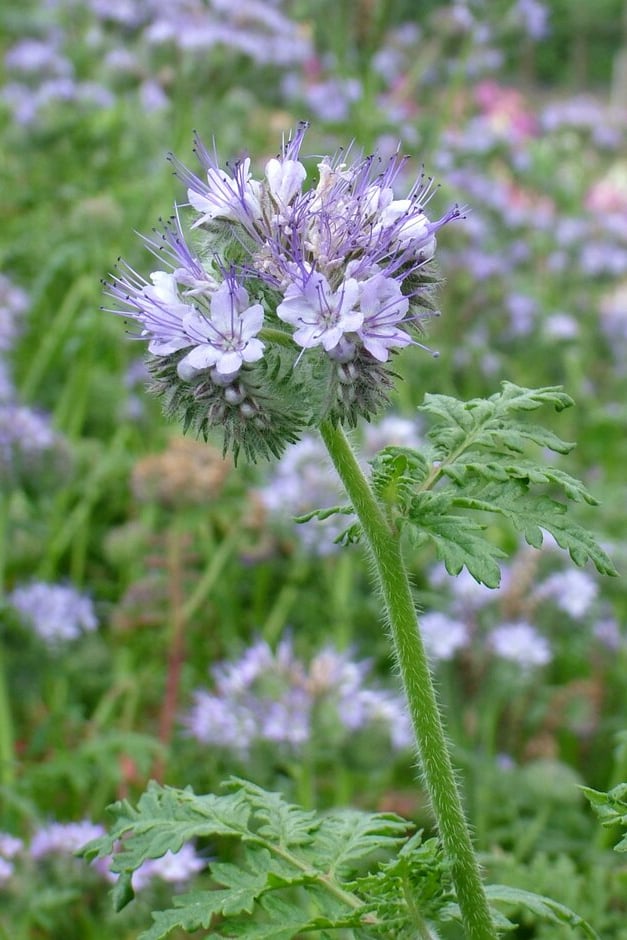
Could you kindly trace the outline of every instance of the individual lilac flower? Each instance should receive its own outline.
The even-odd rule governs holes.
[[[575,619],[580,619],[588,613],[598,594],[598,583],[591,575],[584,571],[573,569],[553,573],[540,584],[536,590],[536,596],[541,599],[549,598],[561,609]]]
[[[468,627],[462,621],[450,617],[443,613],[434,611],[420,615],[420,631],[428,656],[434,660],[444,661],[452,659],[459,650],[464,648],[468,644],[469,638]]]
[[[206,169],[207,182],[204,183],[184,168],[179,168],[179,173],[184,181],[188,182],[187,196],[190,204],[201,215],[194,223],[194,227],[219,219],[250,225],[261,216],[260,193],[260,184],[251,178],[250,165],[250,157],[236,164],[231,175],[222,170],[197,138],[196,145],[197,152]]]
[[[400,286],[396,280],[377,274],[359,284],[359,304],[363,319],[363,323],[356,331],[366,350],[377,360],[383,362],[387,361],[390,348],[399,348],[411,344],[412,340],[408,333],[396,325],[404,320],[409,308],[409,298],[403,295]]]
[[[155,253],[165,251],[164,256],[173,267],[173,271],[155,271],[150,276],[152,284],[148,284],[129,267],[110,281],[109,292],[115,298],[124,300],[143,327],[140,338],[150,338],[149,350],[153,355],[162,357],[184,350],[189,350],[177,363],[178,376],[189,381],[203,371],[215,366],[219,381],[227,375],[231,381],[244,363],[257,362],[263,354],[264,344],[256,337],[263,324],[264,312],[261,304],[249,304],[248,292],[238,283],[233,275],[227,273],[220,284],[210,272],[205,270],[183,242],[178,224],[173,223],[158,240],[146,240]]]
[[[295,327],[294,341],[305,350],[320,345],[328,352],[336,348],[346,333],[354,332],[363,324],[364,313],[356,308],[359,298],[359,283],[351,278],[342,283],[338,290],[333,291],[324,275],[317,273],[310,273],[306,278],[304,283],[294,283],[289,285],[282,301],[277,308],[278,318]]]
[[[207,862],[197,854],[193,846],[187,842],[176,853],[169,850],[159,858],[146,860],[133,873],[131,879],[132,886],[135,892],[144,890],[148,885],[156,879],[174,884],[183,884],[191,880],[195,875],[206,867]]]
[[[302,163],[296,160],[287,159],[281,160],[274,158],[266,163],[265,174],[268,185],[270,196],[280,209],[285,209],[302,190],[302,185],[306,178],[306,170]]]
[[[30,856],[36,861],[51,855],[73,855],[79,851],[92,840],[102,837],[105,833],[104,827],[87,820],[78,822],[62,823],[54,822],[40,828],[34,835],[31,841],[29,849]]]
[[[488,638],[488,645],[497,656],[514,663],[524,670],[547,665],[552,660],[552,652],[549,642],[531,625],[522,621],[517,622],[505,623],[492,630]]]
[[[143,300],[141,311],[141,319],[144,326],[142,337],[150,337],[148,350],[155,355],[163,356],[191,345],[189,337],[184,328],[184,320],[193,310],[192,306],[180,300],[178,286],[174,274],[157,270],[150,275],[153,285],[141,289]]]
[[[212,293],[210,301],[210,315],[206,316],[197,310],[186,313],[184,320],[184,333],[194,346],[178,364],[179,375],[184,378],[215,365],[218,376],[232,376],[236,374],[244,362],[249,363],[258,361],[263,356],[264,344],[256,337],[263,324],[264,312],[261,304],[249,304],[249,297],[246,290],[229,277]]]
[[[98,623],[91,599],[70,586],[40,582],[33,583],[15,588],[8,597],[9,603],[42,640],[51,645],[76,639],[86,632],[93,632],[97,627]]]
[[[423,260],[430,260],[435,253],[436,243],[433,227],[424,213],[422,206],[413,199],[392,200],[382,209],[378,225],[381,230],[388,231],[398,242],[403,247],[415,246],[420,248],[420,255]]]
[[[0,886],[9,882],[14,873],[15,869],[14,865],[10,861],[3,857],[0,857]]]

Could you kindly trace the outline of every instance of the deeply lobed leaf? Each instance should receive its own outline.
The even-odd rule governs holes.
[[[616,852],[627,852],[627,783],[621,783],[607,792],[598,791],[585,787],[581,788],[604,827],[614,829],[623,830],[623,836],[614,847]]]

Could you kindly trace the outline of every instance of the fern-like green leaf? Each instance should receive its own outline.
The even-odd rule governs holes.
[[[242,778],[232,777],[225,784],[226,789],[245,798],[253,813],[257,835],[284,848],[308,845],[313,841],[313,834],[320,824],[320,820],[314,811],[306,811],[295,805],[287,803],[280,794],[268,791]]]
[[[490,587],[498,586],[500,578],[499,561],[505,554],[486,537],[485,513],[495,514],[508,520],[530,545],[540,548],[546,530],[579,566],[592,562],[601,574],[616,575],[612,560],[587,531],[567,516],[565,499],[594,505],[598,502],[582,483],[559,468],[535,462],[527,453],[531,444],[565,455],[573,446],[542,426],[526,421],[526,414],[549,404],[559,411],[572,405],[572,400],[559,388],[524,389],[505,381],[500,392],[487,399],[475,399],[465,402],[443,395],[427,395],[422,409],[434,422],[428,434],[430,446],[423,455],[406,448],[386,448],[373,462],[373,486],[388,513],[417,546],[431,540],[450,574],[457,575],[464,566],[476,580]],[[461,511],[483,514],[478,519]]]
[[[408,840],[395,857],[380,865],[378,871],[366,874],[348,886],[363,899],[381,926],[379,931],[375,925],[376,936],[383,937],[393,935],[392,924],[400,937],[407,931],[407,937],[415,937],[415,920],[410,913],[411,906],[418,911],[422,920],[435,922],[449,919],[447,912],[454,898],[449,865],[445,858],[440,844],[436,838],[422,842],[422,833],[418,832]]]
[[[434,543],[438,557],[444,564],[448,573],[454,576],[458,575],[464,566],[477,581],[495,589],[500,583],[500,571],[499,560],[505,557],[505,553],[486,539],[484,534],[485,526],[467,516],[451,513],[452,501],[448,494],[421,493],[416,496],[409,507],[407,520],[400,520],[415,545],[422,545],[426,540]]]
[[[184,894],[175,898],[176,908],[164,911],[154,912],[152,916],[154,921],[152,927],[140,934],[139,940],[163,940],[173,929],[179,929],[191,933],[202,929],[208,930],[217,915],[222,915],[224,907],[228,905],[231,914],[237,913],[230,891],[226,890],[216,890],[214,891],[197,891]]]
[[[393,814],[367,814],[354,810],[347,809],[334,811],[323,818],[316,834],[316,865],[332,878],[344,878],[376,853],[393,851],[401,845],[407,833],[409,823]]]
[[[251,809],[242,794],[196,796],[190,789],[177,790],[151,782],[146,792],[141,796],[136,810],[128,801],[117,802],[109,810],[117,819],[110,833],[89,843],[82,852],[89,859],[113,855],[112,871],[123,874],[135,871],[145,860],[162,857],[167,851],[178,852],[185,843],[202,836],[229,836],[242,837],[248,833],[248,821]]]
[[[339,810],[320,815],[285,802],[279,794],[268,792],[247,781],[231,777],[223,795],[196,796],[190,789],[176,790],[152,783],[135,808],[125,801],[112,807],[117,818],[110,834],[91,843],[83,852],[89,857],[103,857],[113,852],[113,870],[121,874],[115,889],[117,909],[132,900],[131,873],[147,859],[162,856],[168,849],[174,851],[194,837],[230,837],[240,843],[240,863],[214,861],[208,866],[214,890],[194,891],[175,897],[173,909],[153,914],[154,924],[143,934],[141,940],[161,940],[176,928],[186,931],[210,930],[209,937],[291,937],[304,932],[318,930],[321,937],[342,927],[361,928],[362,917],[370,915],[368,906],[345,886],[352,877],[398,850],[409,825],[392,813],[367,814],[354,810]]]
[[[513,463],[508,458],[495,455],[489,460],[481,461],[480,456],[466,453],[464,459],[442,467],[442,475],[447,477],[461,487],[481,479],[487,482],[506,482],[510,480],[518,480],[527,485],[547,485],[561,491],[570,499],[592,505],[598,505],[598,501],[588,490],[583,483],[558,468],[536,464],[530,460],[520,459]]]
[[[540,920],[562,926],[580,929],[584,935],[592,940],[601,940],[588,922],[564,905],[542,895],[505,885],[487,885],[486,894],[490,902],[501,903],[530,911]]]
[[[536,548],[541,547],[543,539],[542,530],[548,531],[560,547],[568,551],[574,563],[580,567],[591,561],[602,575],[616,575],[616,570],[609,556],[596,542],[589,532],[567,517],[567,506],[547,496],[530,493],[528,485],[520,480],[512,480],[505,484],[482,486],[468,486],[463,494],[451,496],[451,504],[456,507],[500,514],[507,518],[528,543]]]
[[[581,788],[604,827],[622,829],[624,833],[622,838],[614,847],[616,852],[627,852],[627,783],[622,783],[607,792],[598,791],[585,787]]]

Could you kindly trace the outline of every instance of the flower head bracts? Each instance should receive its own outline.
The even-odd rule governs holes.
[[[388,363],[397,351],[418,341],[424,319],[433,314],[434,256],[438,229],[461,214],[457,207],[432,222],[425,212],[433,193],[433,182],[421,175],[404,199],[394,193],[407,159],[397,155],[384,164],[377,156],[352,158],[350,150],[318,162],[317,183],[307,189],[307,169],[299,157],[307,127],[303,123],[266,164],[262,178],[254,179],[249,156],[223,168],[197,136],[194,147],[204,173],[198,177],[172,157],[193,214],[187,236],[177,214],[145,244],[166,268],[151,272],[148,281],[124,264],[108,285],[109,294],[142,326],[138,337],[148,340],[156,391],[165,396],[167,407],[204,435],[213,425],[225,430],[225,446],[250,455],[278,453],[299,435],[301,427],[328,419],[354,426],[359,417],[369,418],[386,402],[391,380]]]

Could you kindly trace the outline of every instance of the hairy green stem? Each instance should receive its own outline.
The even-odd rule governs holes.
[[[430,798],[445,853],[449,860],[461,914],[468,940],[495,940],[496,934],[458,789],[426,654],[420,633],[407,572],[402,558],[398,533],[389,525],[379,504],[343,430],[326,421],[320,428],[320,433],[361,524],[374,561],[384,601],[397,661],[408,702],[424,782]]]

